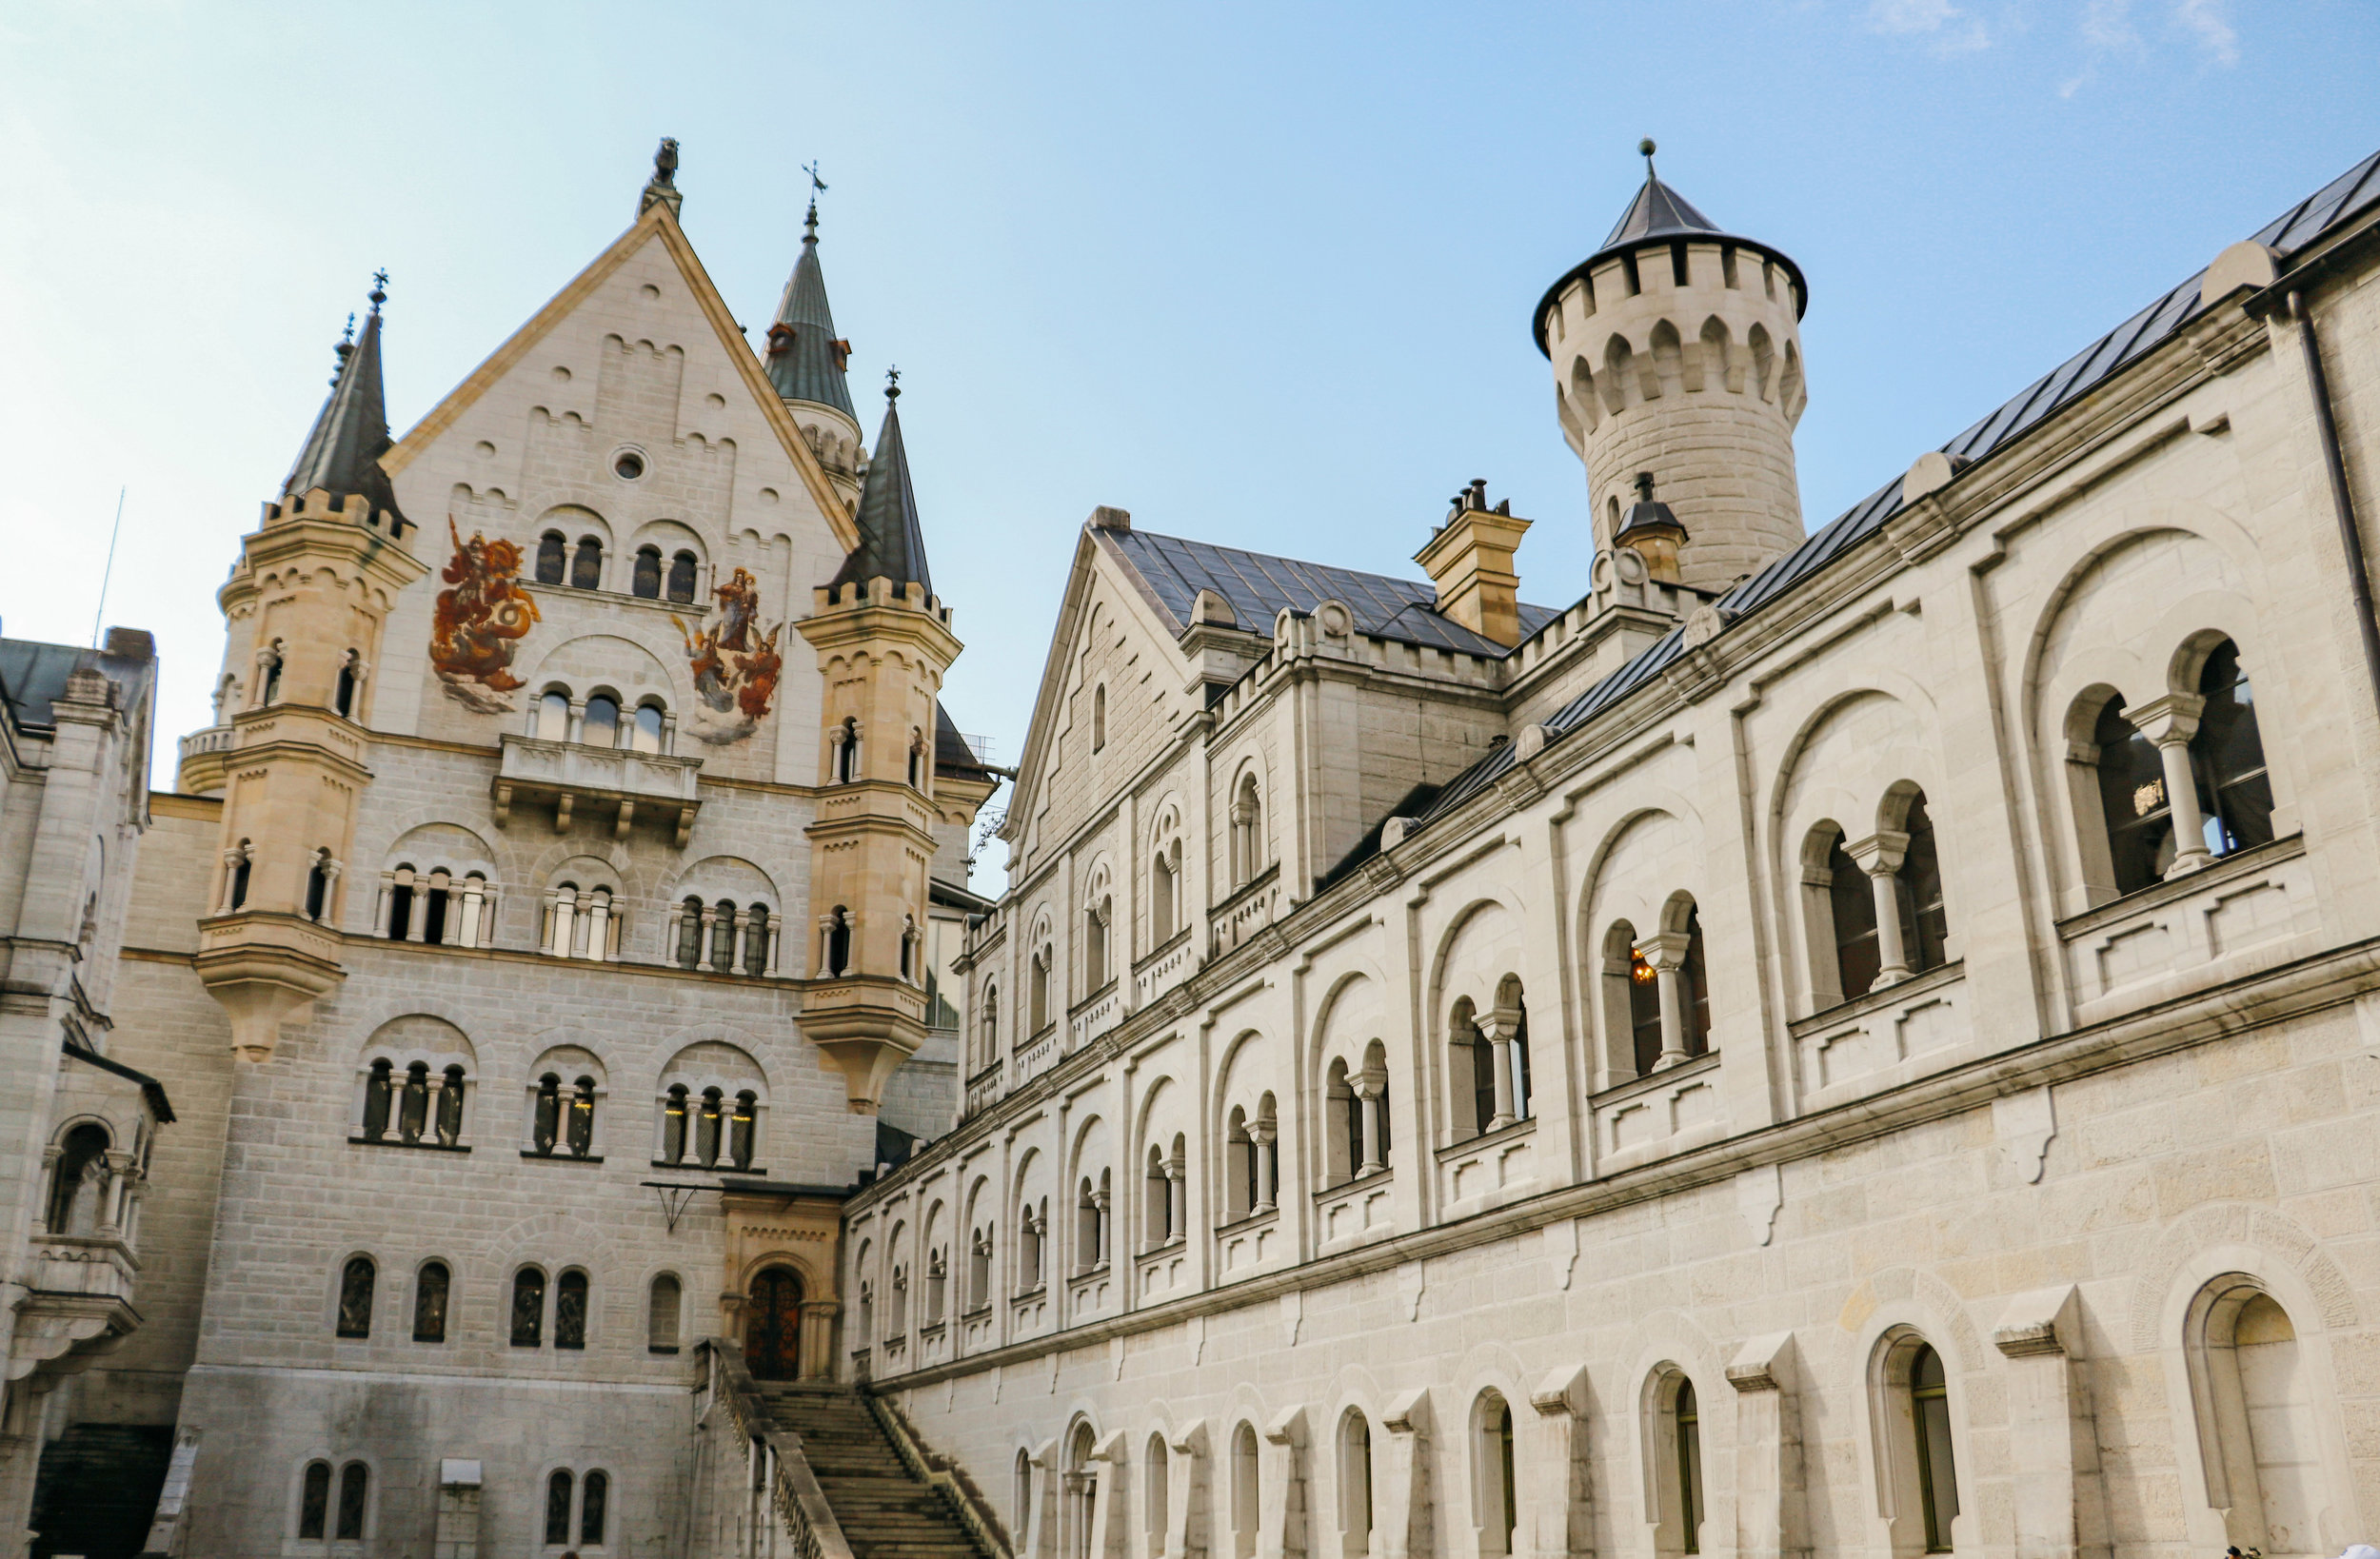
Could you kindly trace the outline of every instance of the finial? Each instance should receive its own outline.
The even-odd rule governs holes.
[[[333,375],[328,384],[334,388],[338,384],[347,360],[354,349],[353,337],[355,315],[351,310],[347,316],[341,339],[334,346],[335,362]]]
[[[820,176],[818,161],[814,160],[802,166],[811,184],[811,192],[805,223],[805,242],[815,241],[818,219],[817,196],[828,187]]]
[[[1639,140],[1637,150],[1646,159],[1648,182],[1655,178],[1654,157],[1657,148],[1656,141],[1650,137],[1645,137]]]
[[[372,306],[370,311],[375,315],[380,312],[380,306],[386,301],[388,273],[384,266],[375,270],[373,277],[373,286],[367,298]]]
[[[900,371],[896,365],[888,368],[886,379],[886,396],[888,403],[896,401],[901,393],[899,386]]]
[[[664,187],[674,187],[674,174],[679,165],[679,144],[674,137],[663,137],[660,142],[654,159],[654,183]]]

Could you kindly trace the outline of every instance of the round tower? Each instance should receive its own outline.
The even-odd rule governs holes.
[[[1601,247],[1550,286],[1535,311],[1534,335],[1553,365],[1562,431],[1587,467],[1597,552],[1611,549],[1634,504],[1650,501],[1648,475],[1683,534],[1674,539],[1676,578],[1700,591],[1720,592],[1804,540],[1792,434],[1806,401],[1798,326],[1808,296],[1798,266],[1770,246],[1724,232],[1655,175],[1648,139],[1646,181]]]

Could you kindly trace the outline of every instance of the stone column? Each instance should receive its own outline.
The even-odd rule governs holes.
[[[343,870],[343,862],[334,858],[326,858],[322,863],[325,884],[321,923],[336,925],[340,918],[337,912],[338,903],[337,885]]]
[[[733,926],[734,935],[731,948],[729,973],[743,973],[746,963],[746,941],[751,922],[751,912],[747,907],[735,912]]]
[[[2008,1432],[2015,1559],[2072,1559],[2079,1552],[2086,1508],[2095,1519],[2099,1495],[2096,1440],[2087,1391],[2074,1368],[2082,1333],[2079,1294],[2073,1284],[2018,1294],[2010,1301],[1993,1334],[1994,1344],[2007,1360]],[[2103,1520],[2089,1521],[2088,1530],[2104,1530]]]
[[[801,1343],[799,1374],[803,1378],[833,1379],[837,1373],[833,1354],[833,1326],[841,1307],[835,1299],[804,1300],[801,1306]]]
[[[549,955],[560,957],[569,957],[573,943],[573,920],[576,905],[574,896],[557,889],[551,897],[551,922],[547,949]]]
[[[583,742],[585,706],[585,700],[573,699],[568,702],[567,711],[565,740],[573,745]]]
[[[374,935],[385,939],[389,936],[392,917],[394,879],[394,872],[383,872],[378,901],[375,912]]]
[[[1870,838],[1845,843],[1845,853],[1866,873],[1870,880],[1877,927],[1880,970],[1873,989],[1880,989],[1908,978],[1911,973],[1903,939],[1900,887],[1896,874],[1903,862],[1910,836],[1897,831],[1880,830]]]
[[[460,944],[466,948],[475,948],[483,945],[481,923],[486,901],[484,891],[480,886],[466,886],[463,894],[463,909]]]
[[[1164,1165],[1168,1190],[1168,1244],[1186,1240],[1187,1228],[1186,1208],[1186,1182],[1185,1166],[1180,1158],[1169,1158]]]
[[[774,978],[781,977],[781,962],[783,918],[782,915],[771,913],[767,918],[765,933],[767,938],[765,971],[768,977]]]
[[[1692,937],[1686,932],[1663,932],[1641,939],[1635,948],[1655,971],[1659,1006],[1662,1048],[1654,1070],[1667,1069],[1689,1059],[1685,1030],[1686,997],[1683,971]]]
[[[1533,1411],[1526,1424],[1515,1411],[1515,1434],[1527,1436],[1516,1459],[1518,1469],[1528,1469],[1517,1495],[1515,1547],[1537,1559],[1559,1559],[1592,1550],[1593,1539],[1586,1476],[1585,1367],[1568,1365],[1556,1367],[1532,1387],[1528,1404]]]
[[[2175,858],[2164,875],[2170,879],[2201,869],[2213,859],[2205,842],[2205,824],[2188,745],[2197,730],[2205,701],[2192,694],[2172,693],[2123,711],[2126,719],[2156,746],[2164,772],[2164,781],[2175,846]]]
[[[1738,1559],[1779,1559],[1807,1550],[1802,1529],[1802,1475],[1797,1404],[1794,1394],[1794,1337],[1790,1331],[1751,1338],[1726,1368],[1726,1379],[1737,1393],[1735,1510]]]
[[[1492,1011],[1479,1028],[1490,1041],[1494,1115],[1486,1129],[1492,1132],[1511,1125],[1517,1120],[1515,1081],[1512,1067],[1512,1037],[1518,1015],[1499,1007]]]
[[[700,930],[698,943],[696,967],[699,972],[707,973],[716,972],[712,958],[713,941],[718,913],[715,905],[705,905],[700,912]]]
[[[410,898],[405,939],[412,943],[425,943],[428,916],[429,892],[428,879],[423,874],[415,873],[409,884]]]
[[[588,950],[585,956],[600,957],[600,946],[585,936],[586,929],[577,922],[584,921],[591,922],[592,894],[581,889],[574,900],[574,918],[571,940],[564,946],[565,957],[580,956],[583,947]]]
[[[1380,1149],[1380,1117],[1385,1080],[1367,1072],[1350,1080],[1350,1087],[1358,1100],[1360,1113],[1361,1162],[1354,1171],[1358,1178],[1379,1173],[1385,1167]]]
[[[1092,1193],[1095,1212],[1095,1248],[1091,1255],[1090,1265],[1095,1268],[1108,1264],[1111,1233],[1110,1211],[1111,1195],[1109,1190],[1103,1187]]]
[[[1259,1119],[1248,1126],[1252,1153],[1256,1159],[1257,1198],[1251,1213],[1270,1213],[1277,1209],[1278,1191],[1274,1177],[1274,1156],[1270,1149],[1278,1135],[1277,1122]]]

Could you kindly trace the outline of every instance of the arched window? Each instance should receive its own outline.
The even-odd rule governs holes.
[[[2186,1318],[2185,1353],[2211,1506],[2224,1510],[2230,1540],[2234,1546],[2275,1553],[2327,1553],[2314,1519],[2324,1501],[2315,1397],[2317,1387],[2288,1312],[2253,1277],[2232,1273],[2214,1279],[2194,1296]]]
[[[572,560],[571,585],[575,588],[591,590],[600,588],[602,581],[602,543],[594,536],[584,536],[579,541]]]
[[[632,594],[643,599],[659,599],[662,587],[662,556],[659,548],[649,544],[640,548],[636,554],[632,582]]]
[[[1458,1141],[1489,1131],[1496,1113],[1495,1056],[1493,1047],[1479,1030],[1473,1002],[1466,997],[1457,1000],[1449,1018],[1447,1042],[1450,1086],[1451,1127]]]
[[[105,1186],[105,1155],[111,1140],[109,1132],[97,1123],[86,1122],[66,1133],[53,1172],[47,1227],[50,1233],[73,1236],[92,1233],[98,1222],[100,1203]]]
[[[657,755],[663,751],[664,713],[661,705],[650,701],[637,706],[627,742],[632,751]]]
[[[1028,1198],[1020,1210],[1018,1223],[1018,1273],[1020,1293],[1039,1291],[1043,1285],[1043,1250],[1046,1222],[1046,1210],[1037,1214],[1035,1204]]]
[[[1826,858],[1828,905],[1831,910],[1839,997],[1845,1001],[1865,994],[1873,987],[1882,968],[1877,933],[1875,895],[1865,870],[1848,853],[1841,831],[1833,834]]]
[[[1920,790],[1909,801],[1901,826],[1908,838],[1901,864],[1894,874],[1903,928],[1904,957],[1913,975],[1939,967],[1947,961],[1947,918],[1936,838],[1924,795]]]
[[[1235,1431],[1232,1443],[1232,1477],[1231,1499],[1234,1559],[1252,1559],[1256,1552],[1260,1523],[1260,1458],[1257,1433],[1252,1424],[1242,1421]]]
[[[695,1155],[705,1168],[717,1165],[721,1148],[724,1095],[720,1088],[713,1086],[703,1089],[700,1095],[694,1125]]]
[[[676,961],[682,968],[696,969],[702,960],[703,929],[702,922],[703,901],[697,897],[688,896],[682,903],[682,912],[679,921],[679,937],[675,955]]]
[[[946,1312],[948,1278],[948,1261],[943,1252],[938,1248],[928,1255],[926,1273],[926,1326],[937,1327],[942,1325]]]
[[[1362,1106],[1351,1086],[1346,1060],[1335,1057],[1327,1070],[1324,1092],[1328,1123],[1325,1142],[1327,1169],[1333,1184],[1356,1177],[1363,1161]]]
[[[607,1521],[608,1479],[606,1472],[594,1470],[586,1474],[582,1485],[578,1541],[582,1547],[600,1547],[605,1541]]]
[[[362,1133],[367,1140],[379,1141],[385,1137],[389,1124],[393,1093],[393,1067],[389,1060],[383,1058],[372,1061],[367,1077]]]
[[[436,1113],[436,1134],[440,1144],[450,1147],[457,1145],[463,1125],[466,1081],[466,1076],[460,1064],[450,1064],[445,1070]]]
[[[925,790],[927,758],[928,752],[922,733],[913,729],[907,754],[907,782],[913,789]]]
[[[362,1462],[350,1462],[342,1470],[333,1538],[344,1541],[361,1541],[365,1535],[368,1490],[368,1470]]]
[[[1227,1215],[1234,1221],[1249,1216],[1256,1207],[1258,1198],[1256,1144],[1248,1130],[1244,1107],[1233,1106],[1226,1124],[1226,1168]],[[1088,1180],[1083,1184],[1087,1194]]]
[[[1513,1418],[1509,1405],[1499,1393],[1488,1392],[1477,1408],[1474,1450],[1476,1510],[1475,1521],[1479,1532],[1482,1554],[1513,1554],[1517,1508]]]
[[[1168,1451],[1163,1435],[1152,1432],[1146,1441],[1142,1466],[1144,1490],[1143,1513],[1148,1553],[1155,1555],[1163,1553],[1167,1529],[1170,1489]]]
[[[1086,1175],[1080,1180],[1076,1206],[1075,1254],[1075,1270],[1077,1273],[1088,1273],[1100,1265],[1103,1255],[1101,1239],[1102,1214],[1091,1178]]]
[[[1263,864],[1263,830],[1260,794],[1256,776],[1252,772],[1241,779],[1230,809],[1230,827],[1232,879],[1235,888],[1245,886],[1260,874]]]
[[[583,744],[600,748],[612,748],[619,745],[620,705],[616,700],[607,695],[598,694],[587,700],[582,722],[581,740]]]
[[[1339,1436],[1338,1479],[1342,1551],[1352,1558],[1370,1552],[1374,1519],[1371,1437],[1367,1418],[1359,1411],[1350,1411],[1342,1420]]]
[[[548,1072],[541,1077],[532,1106],[531,1146],[534,1154],[551,1154],[560,1136],[562,1101],[560,1076]]]
[[[317,1461],[307,1464],[303,1474],[297,1534],[299,1540],[317,1541],[327,1538],[333,1470],[327,1462]]]
[[[554,1317],[554,1346],[560,1350],[583,1351],[585,1347],[589,1289],[589,1279],[585,1272],[574,1269],[563,1273],[557,1282]]]
[[[535,734],[539,740],[557,742],[567,740],[569,722],[569,700],[566,693],[557,689],[541,694],[537,708]]]
[[[563,584],[565,569],[566,541],[559,531],[548,531],[541,537],[536,554],[535,580],[539,584],[557,585]]]
[[[684,1084],[672,1084],[667,1088],[663,1100],[662,1142],[662,1161],[668,1164],[681,1163],[684,1160],[688,1138],[689,1093]]]
[[[283,649],[282,640],[275,640],[266,653],[260,705],[270,706],[278,701],[286,658]]]
[[[1094,1460],[1097,1434],[1087,1422],[1077,1426],[1068,1444],[1064,1488],[1068,1496],[1064,1518],[1066,1533],[1062,1548],[1066,1559],[1093,1559],[1101,1541],[1093,1529],[1095,1513],[1099,1510],[1098,1490],[1101,1471]]]
[[[737,932],[738,906],[732,901],[722,899],[713,906],[715,913],[711,927],[711,948],[709,960],[714,970],[726,973],[734,973]]]
[[[310,858],[306,890],[306,915],[308,919],[322,921],[328,906],[328,897],[333,873],[328,849],[318,849]]]
[[[252,847],[249,839],[243,838],[236,849],[236,860],[232,871],[228,906],[232,911],[245,907],[250,885],[252,861]]]
[[[1152,860],[1151,875],[1150,936],[1152,946],[1162,946],[1178,933],[1180,920],[1179,885],[1180,847],[1180,839],[1172,839],[1160,845]]]
[[[570,1541],[570,1519],[574,1480],[570,1471],[558,1470],[550,1474],[547,1485],[544,1527],[544,1543],[549,1547],[566,1546]]]
[[[2249,678],[2241,665],[2237,646],[2227,638],[2214,647],[2202,669],[2197,688],[2204,702],[2197,728],[2189,744],[2192,762],[2201,795],[2205,839],[2209,852],[2217,857],[2271,841],[2274,837],[2272,819],[2274,802]]]
[[[376,1282],[376,1267],[369,1257],[360,1255],[349,1258],[343,1269],[338,1300],[335,1333],[339,1338],[363,1339],[370,1335]]]
[[[1700,1531],[1705,1518],[1704,1489],[1697,1397],[1692,1381],[1680,1375],[1674,1378],[1669,1410],[1675,1486],[1674,1510],[1677,1524],[1678,1552],[1698,1555]]]
[[[1711,1013],[1705,947],[1697,906],[1688,908],[1683,931],[1687,938],[1686,952],[1679,969],[1680,1003],[1685,1053],[1691,1057],[1707,1054],[1710,1047]]]
[[[358,651],[351,649],[347,652],[338,672],[334,689],[334,710],[341,718],[352,718],[359,680],[360,659]]]
[[[511,1347],[535,1349],[543,1345],[546,1276],[541,1269],[530,1266],[522,1268],[514,1276],[510,1304],[509,1339]]]
[[[1085,980],[1087,989],[1094,994],[1104,987],[1113,976],[1109,966],[1109,921],[1112,911],[1112,898],[1102,895],[1085,913]]]
[[[982,998],[980,1025],[981,1046],[974,1070],[979,1070],[991,1065],[999,1059],[999,993],[996,986],[986,983]]]
[[[757,1098],[753,1092],[745,1090],[737,1093],[729,1123],[729,1157],[734,1167],[740,1171],[751,1169],[755,1151]]]
[[[1919,1344],[1909,1361],[1909,1392],[1927,1553],[1952,1551],[1953,1524],[1960,1510],[1956,1480],[1946,1377],[1940,1355],[1929,1345]]]
[[[2163,761],[2154,743],[2125,717],[2125,703],[2120,696],[2110,700],[2098,715],[2092,738],[2098,750],[2096,764],[2108,844],[2117,895],[2126,895],[2157,883],[2173,862],[2176,851]]]
[[[1107,694],[1105,685],[1101,683],[1095,688],[1092,708],[1092,749],[1095,753],[1102,750],[1106,740],[1106,726]]]
[[[860,728],[855,717],[846,717],[838,728],[839,739],[834,744],[834,783],[852,783],[861,777]]]
[[[443,1343],[446,1339],[450,1286],[450,1271],[445,1263],[433,1261],[425,1264],[417,1273],[413,1312],[412,1339],[418,1343]]]
[[[845,906],[838,905],[831,912],[826,936],[825,962],[827,975],[840,977],[849,971],[851,963],[851,928],[849,913]]]
[[[691,551],[678,551],[673,557],[670,564],[667,586],[668,599],[673,602],[689,603],[695,599],[697,581],[697,560]]]
[[[1012,1471],[1012,1529],[1021,1540],[1026,1529],[1031,1511],[1031,1456],[1025,1449],[1020,1447],[1015,1455]]]
[[[1533,1073],[1527,1012],[1522,986],[1517,977],[1508,976],[1498,984],[1496,1017],[1509,1076],[1510,1114],[1516,1120],[1532,1118]]]
[[[987,1309],[989,1305],[993,1249],[992,1230],[988,1226],[979,1228],[972,1232],[970,1242],[968,1283],[968,1306],[970,1314]]]
[[[1051,951],[1046,945],[1034,952],[1030,961],[1029,983],[1029,1032],[1035,1036],[1050,1024],[1049,983]]]
[[[681,1281],[673,1274],[664,1273],[652,1278],[648,1295],[647,1346],[649,1353],[674,1355],[680,1352],[681,1318],[683,1293]]]
[[[583,1158],[590,1156],[595,1116],[597,1088],[592,1076],[582,1076],[575,1080],[571,1096],[565,1136],[566,1147],[572,1155]]]
[[[398,1124],[400,1139],[409,1144],[418,1142],[429,1126],[428,1070],[426,1063],[416,1061],[407,1067],[398,1101]]]

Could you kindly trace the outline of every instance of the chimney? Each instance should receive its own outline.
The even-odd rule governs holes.
[[[1448,519],[1415,557],[1436,583],[1436,609],[1445,617],[1505,647],[1517,644],[1520,635],[1514,555],[1531,522],[1512,516],[1509,498],[1491,509],[1487,505],[1485,479],[1477,479],[1456,498]]]

